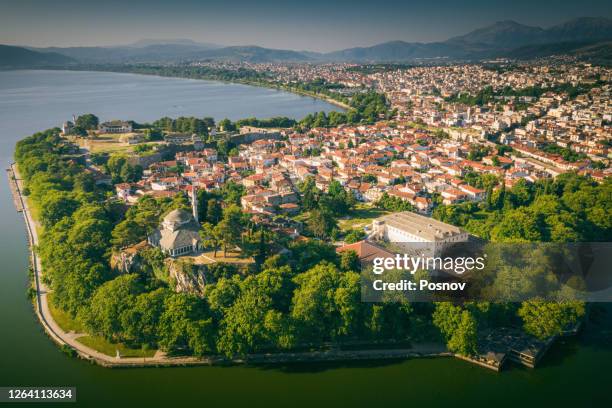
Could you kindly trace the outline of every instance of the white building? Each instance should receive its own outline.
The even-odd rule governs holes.
[[[70,121],[67,121],[62,124],[62,134],[64,135],[70,135],[74,127],[74,123]]]
[[[104,122],[99,125],[99,129],[100,133],[127,133],[132,132],[133,128],[131,123],[126,121],[115,120],[113,121]]]
[[[433,252],[437,254],[445,248],[459,242],[466,242],[468,239],[468,233],[455,226],[424,216],[408,211],[391,214],[381,217],[373,221],[370,238],[387,241],[393,243],[422,243],[433,244]]]
[[[160,248],[164,254],[174,257],[196,253],[201,247],[201,240],[198,232],[199,226],[193,215],[186,211],[181,209],[170,211],[164,218],[158,229],[148,236],[148,242],[153,246]]]

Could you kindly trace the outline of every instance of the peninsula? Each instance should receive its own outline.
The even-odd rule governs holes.
[[[407,211],[465,228],[472,234],[491,240],[541,240],[604,239],[611,231],[595,217],[587,227],[549,218],[541,225],[521,224],[522,214],[546,211],[545,200],[553,200],[568,217],[594,216],[611,204],[600,200],[580,209],[570,204],[575,194],[605,195],[611,187],[604,160],[583,162],[585,155],[550,161],[551,149],[530,152],[517,143],[477,136],[472,131],[426,123],[398,110],[394,94],[366,91],[351,96],[348,113],[321,113],[296,121],[284,118],[215,121],[211,118],[162,118],[150,124],[118,119],[102,122],[91,113],[20,141],[16,149],[16,188],[35,252],[32,256],[38,315],[52,337],[64,347],[106,365],[162,365],[400,357],[451,353],[499,370],[507,357],[530,347],[536,353],[519,362],[533,366],[554,338],[580,323],[586,307],[582,302],[545,302],[537,299],[519,304],[411,304],[409,300],[379,304],[360,302],[360,270],[370,247],[386,251],[369,223],[386,214]],[[600,79],[583,86],[563,87],[530,101],[539,105],[556,92],[563,98],[568,89],[580,100],[598,97],[611,86]],[[488,349],[486,340],[509,329],[515,342],[497,354]],[[446,108],[464,103],[449,97]],[[469,223],[460,215],[480,214]],[[404,232],[428,240],[419,230]],[[570,192],[565,185],[579,186]]]

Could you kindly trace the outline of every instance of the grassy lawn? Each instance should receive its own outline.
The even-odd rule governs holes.
[[[86,148],[92,153],[134,153],[134,147],[140,144],[157,145],[164,144],[164,141],[154,141],[140,142],[139,144],[129,145],[121,139],[129,134],[106,134],[104,135],[99,135],[94,138],[74,138],[70,139],[82,148]],[[155,154],[153,151],[148,154]],[[145,153],[140,155],[147,155]]]
[[[126,144],[120,141],[122,134],[110,134],[106,135],[101,135],[94,138],[74,138],[75,142],[81,147],[85,147],[92,153],[100,153],[104,152],[108,153],[123,152],[127,153],[132,151],[132,146]]]
[[[86,336],[77,338],[77,341],[93,349],[112,357],[115,357],[118,349],[121,357],[153,357],[157,351],[148,349],[147,350],[130,348],[122,343],[112,343],[101,337],[88,335]]]
[[[75,332],[83,332],[83,328],[81,324],[74,319],[66,312],[58,308],[53,305],[52,298],[53,294],[51,293],[47,295],[48,304],[50,312],[53,318],[62,329],[66,332],[74,331]]]
[[[39,237],[42,232],[42,227],[39,223],[38,220],[40,219],[38,210],[33,204],[32,206],[32,201],[28,197],[27,202],[28,208],[32,217],[35,222],[35,226],[39,235]]]
[[[236,252],[228,251],[225,257],[222,249],[217,251],[216,258],[214,255],[214,251],[205,252],[198,256],[193,259],[196,264],[210,264],[216,262],[238,264],[249,264],[254,263],[254,259],[250,257],[244,258],[239,257],[240,253]]]
[[[94,142],[89,143],[89,149],[91,153],[128,153],[132,152],[132,146],[127,146],[122,143]]]
[[[38,210],[33,204],[32,199],[28,196],[23,195],[24,200],[25,200],[29,210],[32,217],[35,221],[38,221],[39,217]]]
[[[39,222],[39,212],[37,208],[33,205],[33,201],[31,200],[29,196],[24,196],[27,206],[33,220],[34,221],[33,226],[36,231],[39,238],[41,237],[43,232],[43,228],[41,224]]]
[[[369,224],[375,219],[390,213],[390,211],[380,209],[364,203],[359,203],[351,212],[349,216],[338,220],[338,224],[341,229],[345,231],[353,229],[360,229]]]

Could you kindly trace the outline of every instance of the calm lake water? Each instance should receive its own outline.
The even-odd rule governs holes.
[[[395,362],[370,362],[252,367],[211,367],[148,369],[105,369],[64,355],[45,335],[36,320],[25,294],[28,255],[23,221],[14,209],[4,174],[0,187],[0,379],[0,386],[76,386],[79,406],[127,406],[170,407],[190,404],[213,407],[220,406],[388,407],[471,406],[609,406],[612,401],[610,390],[612,362],[612,336],[609,324],[599,320],[598,329],[587,328],[580,338],[559,343],[549,353],[539,369],[531,370],[509,366],[508,370],[498,374],[455,359],[417,359]],[[331,105],[313,99],[271,90],[212,82],[105,73],[46,71],[0,71],[0,159],[4,165],[10,160],[16,141],[38,130],[57,125],[74,113],[95,112],[102,120],[118,118],[145,121],[164,116],[194,115],[236,119],[251,116],[264,117],[284,115],[299,118],[310,112],[334,109]]]

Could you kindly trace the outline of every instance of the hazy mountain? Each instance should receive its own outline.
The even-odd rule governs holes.
[[[145,39],[126,46],[104,47],[28,48],[32,51],[61,54],[83,63],[173,62],[195,60],[223,60],[261,62],[271,62],[286,61],[293,62],[316,61],[397,62],[425,59],[461,59],[476,60],[482,58],[527,55],[548,55],[555,50],[561,52],[568,47],[572,49],[597,42],[612,40],[612,20],[604,18],[593,18],[586,17],[575,19],[546,29],[524,25],[513,21],[501,21],[442,42],[427,43],[392,41],[368,47],[351,48],[328,53],[271,49],[257,46],[240,46],[222,47],[212,44],[200,43],[187,39]],[[582,43],[570,45],[565,43]]]
[[[546,29],[524,25],[509,20],[497,22],[489,26],[475,30],[467,34],[449,39],[446,43],[471,44],[479,44],[508,49],[537,44],[603,40],[612,39],[612,20],[604,18],[581,17]]]
[[[576,56],[583,60],[599,63],[608,64],[612,64],[612,41],[606,41],[604,42],[565,42],[546,44],[525,46],[510,51],[504,55],[509,58],[524,60],[547,57],[554,55],[565,55]]]
[[[585,46],[593,44],[588,42],[560,42],[556,43],[523,46],[504,53],[505,57],[516,59],[523,59],[523,60],[543,57],[560,54],[569,54]]]
[[[612,39],[612,20],[604,18],[583,17],[574,19],[559,25],[554,26],[546,30],[548,41],[555,42],[569,42],[584,41],[607,40]]]
[[[368,47],[357,47],[334,52],[323,55],[321,58],[325,59],[351,61],[395,61],[425,58],[437,58],[458,57],[463,56],[464,52],[462,50],[444,43],[412,43],[401,41],[392,41]]]
[[[63,48],[59,47],[39,48],[30,47],[31,50],[41,52],[53,52],[65,55],[78,61],[84,63],[113,63],[136,62],[163,61],[172,61],[191,58],[194,55],[202,51],[218,48],[220,46],[213,44],[196,42],[188,39],[143,39],[131,44],[116,46],[76,47],[69,47]]]
[[[199,52],[193,55],[192,58],[207,59],[218,59],[255,62],[270,62],[281,61],[296,62],[311,61],[313,57],[297,51],[287,50],[272,49],[256,46],[232,46]]]
[[[216,48],[221,48],[222,46],[217,44],[209,43],[197,42],[193,40],[189,39],[142,39],[127,45],[129,47],[139,48],[158,45],[173,45],[194,46],[194,47],[211,49]]]
[[[546,54],[556,47],[546,47],[539,48],[537,46],[556,43],[581,42],[580,46],[598,41],[612,39],[612,20],[601,18],[578,18],[556,26],[546,29],[524,25],[509,20],[497,22],[493,24],[473,31],[461,36],[454,37],[444,42],[426,43],[411,43],[400,41],[388,42],[369,47],[358,47],[325,54],[323,58],[334,60],[365,61],[406,61],[427,58],[474,59],[510,55],[513,50],[517,49],[516,55],[526,55],[532,52],[536,54]],[[556,46],[560,52],[568,44]],[[530,49],[518,50],[523,47],[531,47]]]
[[[43,48],[30,48],[33,50],[41,52],[53,52],[65,55],[84,63],[115,63],[138,62],[163,61],[173,61],[185,59],[189,59],[199,52],[208,50],[211,48],[198,45],[186,44],[153,44],[136,47],[127,46],[105,47],[75,47],[61,48],[57,47]]]
[[[528,44],[539,43],[546,41],[545,34],[545,30],[539,27],[532,27],[509,20],[497,22],[493,24],[473,31],[461,36],[453,37],[445,42],[449,44],[479,44],[493,47],[514,48]]]
[[[604,64],[612,67],[612,41],[606,41],[608,42],[603,42],[585,46],[572,51],[571,53],[579,58],[584,61],[599,64]]]
[[[21,47],[2,45],[0,45],[0,68],[4,69],[13,68],[23,68],[46,67],[62,66],[76,62],[76,61],[66,56],[55,53],[42,53],[34,51]]]
[[[255,62],[278,61],[307,61],[312,59],[311,57],[296,51],[271,49],[255,46],[238,46],[218,48],[211,48],[207,46],[202,46],[196,43],[192,44],[154,44],[148,45],[144,43],[137,47],[132,46],[112,47],[79,47],[59,48],[55,47],[40,49],[31,48],[36,51],[60,53],[83,63],[123,63],[146,62],[165,62],[202,59],[218,59],[250,61]]]

